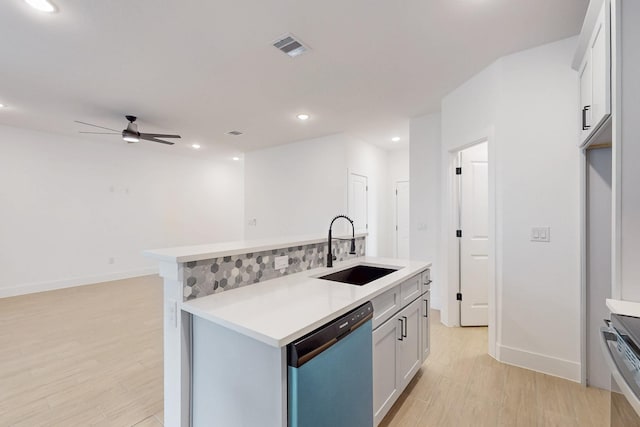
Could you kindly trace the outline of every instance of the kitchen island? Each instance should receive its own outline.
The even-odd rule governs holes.
[[[368,301],[374,301],[374,329],[410,302],[428,317],[428,302],[417,304],[428,281],[429,263],[364,256],[364,235],[358,235],[359,249],[356,256],[347,256],[347,250],[335,249],[339,261],[331,268],[324,267],[321,262],[327,251],[326,240],[319,237],[251,243],[225,244],[221,250],[212,247],[181,248],[150,251],[146,254],[161,261],[160,271],[165,281],[165,322],[164,326],[165,372],[165,425],[182,426],[214,421],[220,425],[246,425],[287,426],[287,345],[297,339]],[[324,274],[342,270],[354,265],[365,265],[391,267],[396,271],[362,286],[319,279]],[[401,390],[395,390],[392,397],[384,399],[385,414]],[[234,267],[221,275],[217,275],[225,261]],[[220,287],[225,278],[236,286],[229,290]],[[282,257],[287,257],[286,267],[270,273],[268,267],[284,266]],[[406,304],[402,304],[401,289],[405,289]],[[411,364],[412,376],[420,365]],[[421,363],[425,356],[421,350],[417,357]]]

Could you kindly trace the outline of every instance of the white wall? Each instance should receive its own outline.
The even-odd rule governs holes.
[[[116,139],[110,143],[0,126],[0,201],[0,297],[152,273],[158,269],[156,265],[142,256],[141,251],[152,248],[242,239],[243,231],[243,164],[225,159],[214,161],[182,156],[168,150],[166,154],[137,145],[126,145]]]
[[[246,216],[245,239],[250,240],[267,237],[318,234],[328,231],[329,222],[336,214],[347,213],[347,168],[346,147],[349,140],[343,135],[334,135],[326,137],[313,139],[245,153],[245,208]],[[343,231],[347,230],[344,224],[336,222],[335,227]]]
[[[335,215],[348,212],[348,174],[352,172],[368,176],[369,204],[368,211],[369,233],[367,241],[367,253],[371,255],[388,255],[389,240],[388,231],[389,216],[388,211],[389,198],[387,192],[387,152],[343,133],[326,137],[317,138],[246,153],[245,158],[245,204],[246,220],[245,235],[246,239],[326,233],[330,221]],[[335,223],[333,231],[346,232],[350,231],[348,224],[342,221]]]
[[[433,263],[431,270],[431,307],[438,309],[442,309],[442,292],[441,265],[439,257],[440,227],[440,196],[441,192],[440,177],[441,135],[441,117],[439,113],[415,118],[410,121],[410,254],[412,259],[428,261]]]
[[[455,299],[457,276],[448,267],[453,254],[448,249],[454,227],[451,219],[452,152],[482,138],[489,138],[490,179],[494,184],[490,204],[495,207],[495,305],[497,327],[489,336],[497,344],[495,355],[499,360],[575,380],[580,380],[580,341],[579,152],[576,147],[578,86],[576,73],[569,67],[577,39],[572,38],[504,57],[475,76],[442,100],[442,135],[440,155],[441,229],[439,252],[435,257],[442,268],[434,285],[441,285],[443,323],[459,325],[458,303]],[[429,161],[438,144],[436,126],[423,117],[411,121],[412,210],[412,251],[425,250],[415,241],[421,221],[413,213],[426,203],[425,197],[432,194],[438,178],[421,176],[414,165]],[[551,242],[547,244],[529,242],[529,233],[532,226],[551,226]],[[414,134],[424,135],[420,141]]]
[[[580,381],[580,201],[579,197],[580,153],[576,146],[578,131],[576,108],[579,99],[577,73],[569,67],[576,45],[576,39],[569,39],[503,58],[502,65],[500,115],[496,130],[496,148],[500,163],[497,173],[501,187],[502,301],[500,351],[502,359],[517,363],[525,363],[554,374]],[[551,241],[548,245],[529,242],[530,228],[538,225],[551,226]]]

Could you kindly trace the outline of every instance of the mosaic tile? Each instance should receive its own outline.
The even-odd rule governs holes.
[[[327,243],[318,243],[302,246],[288,247],[253,253],[241,254],[237,255],[186,263],[184,267],[183,286],[183,296],[185,300],[189,300],[236,288],[256,284],[271,279],[308,270],[326,266]],[[365,255],[365,237],[358,237],[356,241],[356,255],[349,255],[350,241],[334,241],[333,246],[336,262]],[[289,256],[289,264],[287,268],[275,271],[275,257],[284,255]]]

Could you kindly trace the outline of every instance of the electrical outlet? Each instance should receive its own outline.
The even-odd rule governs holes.
[[[257,219],[255,218],[248,220],[248,226],[257,226]]]
[[[286,256],[282,256],[276,257],[274,258],[275,268],[274,266],[275,270],[278,270],[285,269],[288,267],[289,263],[289,257],[285,255]]]
[[[531,239],[529,239],[533,242],[550,242],[550,227],[533,227],[531,230]]]
[[[175,328],[177,328],[177,316],[178,314],[177,301],[169,299],[166,304],[166,309],[167,323]]]

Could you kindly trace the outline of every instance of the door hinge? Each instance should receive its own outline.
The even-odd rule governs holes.
[[[368,191],[368,184],[366,187],[366,191]]]
[[[397,232],[398,230],[398,226],[397,224],[395,228],[396,230]]]
[[[462,167],[456,167],[456,175],[461,175],[462,173]]]
[[[368,230],[368,224],[366,224],[365,228]]]
[[[396,188],[395,192],[396,196],[398,195],[398,191]]]
[[[462,230],[456,230],[456,237],[461,238],[462,236]]]
[[[457,293],[456,296],[456,300],[458,301],[462,301],[462,293]]]

